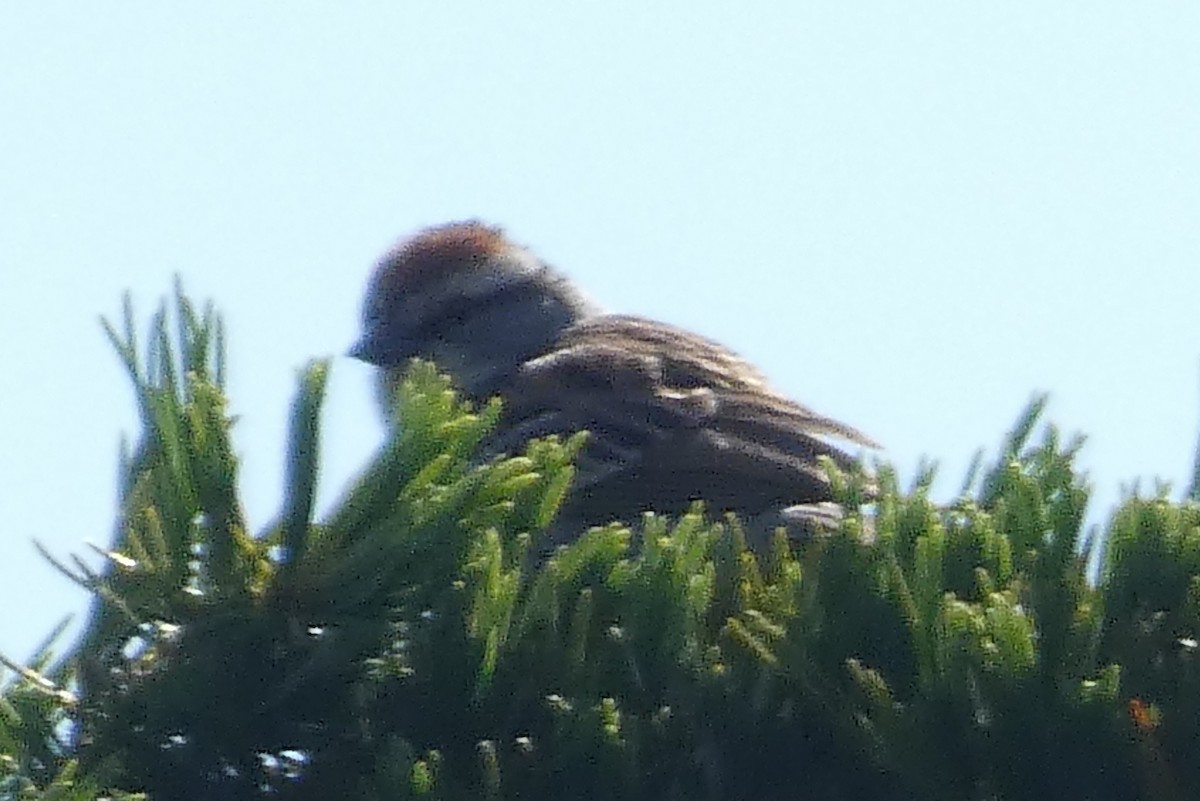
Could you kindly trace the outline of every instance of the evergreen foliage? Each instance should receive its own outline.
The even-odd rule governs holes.
[[[224,337],[211,306],[200,313],[177,291],[176,329],[160,310],[143,354],[127,302],[123,331],[107,328],[134,384],[142,420],[141,440],[121,463],[121,516],[99,572],[78,559],[55,565],[94,594],[93,614],[79,643],[56,662],[48,650],[7,683],[0,701],[0,797],[16,799],[251,799],[930,799],[994,801],[1196,798],[1200,773],[1200,505],[1129,496],[1113,514],[1102,537],[1081,538],[1088,487],[1073,463],[1081,444],[1047,425],[1034,445],[1046,398],[1035,398],[986,470],[978,460],[957,501],[941,507],[929,499],[932,468],[904,489],[891,468],[835,476],[839,496],[852,511],[837,534],[791,549],[780,534],[768,555],[748,552],[735,520],[707,521],[700,508],[673,522],[649,515],[636,526],[595,529],[540,564],[530,544],[557,509],[583,438],[533,441],[520,456],[479,464],[473,456],[500,407],[469,408],[430,364],[415,364],[399,391],[404,419],[329,517],[313,521],[321,403],[329,365],[318,361],[303,370],[291,414],[286,493],[276,523],[252,536],[241,512],[224,383]],[[1100,566],[1096,583],[1086,580],[1089,556]]]

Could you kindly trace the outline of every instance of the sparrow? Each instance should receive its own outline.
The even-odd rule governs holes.
[[[857,429],[822,415],[776,392],[755,367],[718,343],[678,327],[642,317],[605,312],[564,275],[506,236],[502,229],[471,220],[426,228],[400,243],[379,261],[368,284],[362,315],[362,335],[349,354],[377,367],[377,397],[386,416],[392,414],[394,390],[413,358],[433,361],[475,403],[498,395],[504,404],[501,420],[484,445],[485,456],[519,453],[530,438],[587,431],[591,434],[576,461],[576,474],[547,540],[547,548],[569,541],[589,527],[616,521],[632,523],[646,511],[678,516],[701,499],[710,512],[734,512],[745,526],[749,540],[765,547],[777,525],[800,537],[835,524],[841,511],[832,501],[830,482],[817,460],[824,455],[845,470],[855,459],[834,441],[875,448],[876,443]]]

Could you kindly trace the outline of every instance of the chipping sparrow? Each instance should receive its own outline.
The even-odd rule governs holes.
[[[712,512],[733,511],[744,521],[751,543],[764,544],[777,524],[804,534],[837,518],[839,510],[830,503],[829,481],[816,462],[821,454],[846,467],[854,460],[825,436],[876,448],[866,435],[777,394],[754,367],[717,343],[672,326],[640,317],[604,313],[566,278],[494,228],[472,221],[429,228],[403,242],[380,262],[369,285],[363,313],[364,334],[350,354],[379,368],[380,404],[390,413],[392,390],[412,357],[427,358],[451,374],[465,394],[478,402],[498,394],[505,401],[502,421],[485,446],[488,454],[519,452],[528,438],[586,430],[592,434],[576,462],[577,474],[550,535],[550,544],[566,541],[590,526],[618,520],[632,523],[643,510],[677,515],[701,498]]]

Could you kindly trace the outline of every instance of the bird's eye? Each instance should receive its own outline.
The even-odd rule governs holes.
[[[446,299],[418,325],[415,332],[418,338],[433,339],[453,339],[459,341],[473,341],[503,333],[511,336],[511,330],[522,317],[516,313],[521,307],[536,304],[538,300],[533,288],[527,285],[509,285],[495,288],[489,295],[460,294]]]

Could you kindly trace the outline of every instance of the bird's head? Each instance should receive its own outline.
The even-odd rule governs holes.
[[[597,311],[570,282],[527,250],[506,238],[502,230],[472,220],[428,228],[403,241],[380,261],[369,283],[362,314],[362,335],[349,354],[380,368],[383,399],[390,399],[393,384],[413,357],[430,360],[451,374],[466,394],[478,401],[501,392],[523,362],[546,351],[567,327]]]

